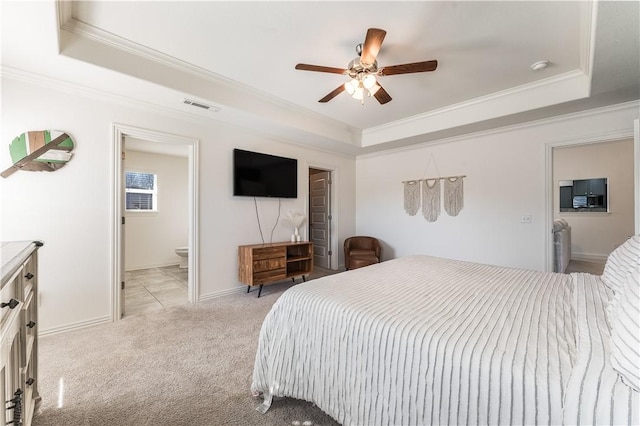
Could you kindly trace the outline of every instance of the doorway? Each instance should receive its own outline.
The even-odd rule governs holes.
[[[332,235],[331,190],[332,186],[331,171],[313,168],[309,168],[309,223],[308,221],[310,241],[313,243],[313,264],[317,267],[327,269],[331,269],[332,248]]]
[[[198,299],[198,259],[197,228],[198,224],[197,207],[198,194],[197,179],[197,170],[198,140],[120,124],[113,124],[113,161],[112,168],[113,172],[112,201],[112,273],[113,290],[112,295],[112,321],[116,321],[122,318],[126,312],[125,291],[127,287],[127,278],[133,275],[125,273],[125,263],[127,227],[126,203],[124,155],[127,141],[136,141],[136,151],[153,152],[157,154],[167,154],[178,151],[186,152],[187,160],[187,208],[188,234],[186,266],[188,270],[187,279],[187,298],[190,303],[196,303]],[[174,278],[184,277],[186,274],[176,271]],[[165,208],[171,205],[165,202]]]
[[[638,190],[634,175],[637,163],[634,159],[638,154],[632,135],[625,137],[619,135],[615,138],[553,144],[547,145],[547,225],[546,229],[553,229],[554,219],[560,219],[570,226],[570,258],[565,272],[584,272],[601,274],[608,255],[634,233],[637,226],[634,210],[639,202],[634,195]],[[600,191],[607,195],[608,207],[576,204],[574,201],[587,197],[574,196],[577,190],[574,183],[590,182],[598,178],[606,183],[606,191]],[[553,270],[554,258],[554,232],[547,232],[547,271]],[[567,189],[572,193],[567,202]],[[571,206],[566,203],[573,201]],[[564,205],[561,200],[564,195]]]

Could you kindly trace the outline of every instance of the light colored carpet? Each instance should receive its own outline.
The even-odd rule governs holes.
[[[251,397],[250,386],[258,335],[263,319],[274,302],[292,283],[283,283],[265,287],[259,300],[255,292],[231,295],[198,304],[173,307],[161,311],[129,317],[117,322],[40,339],[39,360],[39,389],[43,400],[40,414],[34,418],[34,426],[99,425],[170,425],[174,426],[253,425],[331,425],[338,424],[311,403],[287,398],[276,400],[269,411],[263,415],[254,410],[262,400]]]

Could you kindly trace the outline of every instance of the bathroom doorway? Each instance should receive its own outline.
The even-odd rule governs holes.
[[[114,130],[114,266],[113,319],[117,320],[125,316],[160,310],[166,307],[197,302],[197,201],[196,172],[197,140],[116,124]]]

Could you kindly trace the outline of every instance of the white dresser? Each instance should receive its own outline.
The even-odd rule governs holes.
[[[2,242],[0,247],[1,259],[0,320],[1,349],[0,354],[0,402],[4,402],[3,412],[0,416],[0,426],[9,425],[18,425],[29,426],[40,402],[40,398],[37,388],[37,327],[38,317],[37,306],[38,284],[38,264],[37,251],[43,244],[39,242],[20,241],[22,242]]]

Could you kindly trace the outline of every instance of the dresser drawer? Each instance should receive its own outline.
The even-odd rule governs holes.
[[[268,259],[280,257],[285,258],[286,254],[286,247],[266,247],[254,249],[253,254],[253,259],[255,260]]]
[[[270,270],[262,272],[254,273],[253,280],[253,285],[259,284],[286,279],[286,271],[283,267],[283,269]]]
[[[37,269],[37,265],[36,261],[32,255],[23,265],[22,279],[23,289],[23,296],[25,300],[28,295],[33,289],[33,285],[36,280]]]
[[[37,385],[36,383],[35,364],[32,359],[27,366],[21,370],[22,374],[21,381],[24,388],[23,401],[24,401],[23,410],[23,419],[31,419],[33,416],[35,408],[34,391]]]
[[[259,260],[253,260],[253,269],[254,273],[256,273],[280,269],[284,269],[286,266],[286,260],[283,256],[278,258],[275,258]]]
[[[24,327],[24,333],[25,339],[22,354],[22,364],[25,365],[33,358],[33,350],[37,335],[37,313],[35,295],[34,293],[30,293],[24,303],[22,309],[22,315],[21,320]]]
[[[19,294],[21,288],[22,280],[21,282],[23,270],[20,267],[0,291],[0,303],[5,304],[4,307],[0,308],[0,324],[3,324],[9,316],[11,312],[18,308],[20,299],[23,299]]]

